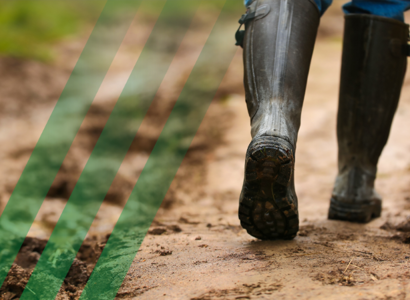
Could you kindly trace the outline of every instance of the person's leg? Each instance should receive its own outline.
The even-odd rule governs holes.
[[[409,33],[407,25],[396,19],[401,19],[406,6],[402,5],[400,11],[395,4],[408,4],[408,1],[383,1],[387,5],[384,12],[379,5],[381,1],[371,1],[355,0],[345,6],[349,13],[345,18],[345,22],[338,118],[337,123],[337,134],[339,150],[338,158],[339,170],[332,195],[329,211],[329,219],[336,219],[357,222],[367,222],[381,214],[381,198],[374,189],[378,161],[389,135],[391,125],[398,103],[406,69],[408,48],[407,41]],[[371,15],[371,14],[388,15],[393,18]]]
[[[320,12],[321,17],[329,7],[332,4],[333,0],[314,0],[314,1],[318,8]]]
[[[248,148],[246,156],[244,182],[239,205],[239,218],[243,227],[253,236],[263,239],[289,239],[295,237],[298,230],[298,218],[297,199],[294,188],[293,175],[295,147],[300,123],[300,118],[309,68],[320,17],[320,11],[313,0],[256,0],[248,9],[248,14],[253,17],[247,22],[243,44],[244,76],[244,82],[247,106],[251,120],[251,132],[253,139]]]
[[[353,0],[343,6],[343,11],[347,14],[366,14],[378,16],[395,19],[399,21],[404,22],[404,11],[410,9],[410,0]]]
[[[331,4],[332,4],[333,0],[313,0],[317,6],[319,10],[321,16],[322,15],[324,14],[324,13]],[[251,5],[255,0],[244,0],[244,3],[247,7]]]

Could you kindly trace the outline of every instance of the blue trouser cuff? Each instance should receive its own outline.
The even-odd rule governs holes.
[[[353,0],[343,6],[343,10],[345,14],[368,14],[390,18],[392,18],[404,22],[404,12],[410,8],[410,0]],[[332,2],[333,0],[314,0],[322,16]],[[255,0],[244,0],[245,5],[248,6]],[[300,1],[309,1],[307,0],[297,0]]]

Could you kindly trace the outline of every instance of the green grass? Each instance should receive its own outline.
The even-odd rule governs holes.
[[[95,23],[106,1],[102,0],[10,0],[0,0],[0,55],[48,61],[53,58],[52,45],[58,41],[68,37],[77,35],[81,33],[85,26]]]
[[[52,46],[57,42],[70,37],[75,37],[82,33],[86,26],[92,26],[96,21],[107,0],[0,0],[0,56],[7,56],[45,61],[50,61],[55,57]],[[240,5],[235,5],[232,9],[232,16],[239,19],[240,15],[244,12],[244,8]],[[150,12],[149,6],[144,16],[149,17]],[[212,1],[209,1],[210,8],[216,4]],[[153,10],[155,8],[155,1],[152,1]],[[124,4],[126,7],[126,0]]]

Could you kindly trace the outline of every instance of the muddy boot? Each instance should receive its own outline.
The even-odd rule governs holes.
[[[248,148],[246,156],[244,181],[239,203],[239,218],[243,227],[250,235],[262,239],[293,239],[298,231],[298,209],[293,177],[294,177],[295,148],[300,122],[300,118],[310,63],[320,17],[318,9],[312,0],[255,0],[243,19],[247,20],[243,43],[245,76],[244,81],[248,111],[251,118],[251,132],[253,139]]]
[[[369,222],[372,218],[379,217],[381,213],[381,198],[374,189],[374,183],[376,176],[378,159],[387,141],[392,122],[398,103],[407,63],[407,53],[408,25],[393,19],[368,15],[351,15],[345,17],[345,26],[337,129],[339,152],[338,158],[339,172],[335,182],[328,218],[358,222]]]

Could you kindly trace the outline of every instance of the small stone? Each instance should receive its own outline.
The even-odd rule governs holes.
[[[160,235],[166,232],[167,230],[164,228],[155,228],[153,229],[148,231],[148,234],[155,235]]]
[[[199,240],[203,239],[199,236],[195,238],[195,240]]]
[[[171,255],[172,253],[172,251],[170,250],[158,250],[156,251],[155,252],[155,253],[159,253],[161,255],[159,256],[164,256]]]
[[[395,226],[394,226],[389,222],[388,221],[386,222],[382,225],[381,224],[380,229],[385,230],[390,230],[395,229]]]
[[[168,228],[169,229],[176,233],[182,232],[182,229],[177,225],[172,225],[168,226]]]

